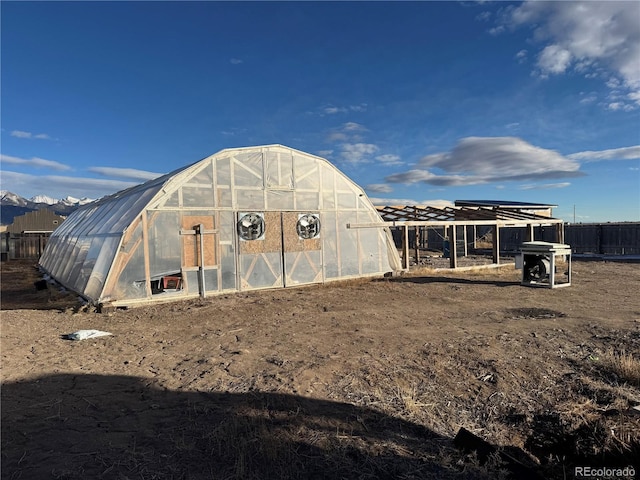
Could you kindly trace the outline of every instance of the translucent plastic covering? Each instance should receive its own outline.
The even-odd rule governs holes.
[[[160,190],[165,182],[169,180],[169,176],[164,176],[157,179],[118,193],[87,205],[75,211],[54,231],[40,260],[40,266],[61,284],[96,303],[100,301],[107,277],[111,271],[119,245],[127,229],[131,228],[134,223],[139,222],[139,216],[148,203]]]
[[[90,204],[76,211],[54,232],[40,261],[41,266],[61,283],[95,303],[108,302],[123,304],[170,296],[175,298],[212,293],[317,283],[341,278],[380,274],[398,268],[400,263],[396,249],[376,210],[361,189],[326,160],[279,145],[225,150],[179,170]],[[347,224],[380,222],[381,228],[348,229]]]

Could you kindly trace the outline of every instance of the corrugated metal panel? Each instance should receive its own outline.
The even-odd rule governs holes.
[[[609,223],[605,224],[573,224],[565,226],[565,243],[571,245],[574,253],[620,255],[640,254],[640,223]]]
[[[51,232],[57,228],[64,220],[65,218],[56,214],[52,211],[47,209],[41,209],[16,217],[11,225],[8,226],[7,231],[14,234],[17,234],[25,232]]]

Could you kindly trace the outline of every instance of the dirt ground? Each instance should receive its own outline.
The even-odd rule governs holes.
[[[419,270],[398,278],[350,281],[302,288],[231,294],[199,300],[102,313],[79,308],[75,297],[51,287],[37,292],[32,283],[40,277],[31,263],[2,263],[1,345],[2,351],[2,479],[236,479],[531,478],[573,479],[576,466],[633,467],[640,474],[640,404],[640,264],[573,261],[573,286],[553,290],[521,286],[514,267],[468,272]],[[453,439],[462,427],[499,448],[498,453],[470,452],[457,447]],[[67,341],[62,336],[82,328],[109,331],[114,335],[83,341]]]

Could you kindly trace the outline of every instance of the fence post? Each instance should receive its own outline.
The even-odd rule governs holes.
[[[599,254],[604,254],[603,246],[602,242],[603,230],[603,225],[599,224],[597,230],[597,249]]]

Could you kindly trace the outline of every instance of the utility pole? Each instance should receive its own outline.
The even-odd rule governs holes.
[[[575,225],[576,219],[576,206],[574,203],[573,208],[573,222]]]

